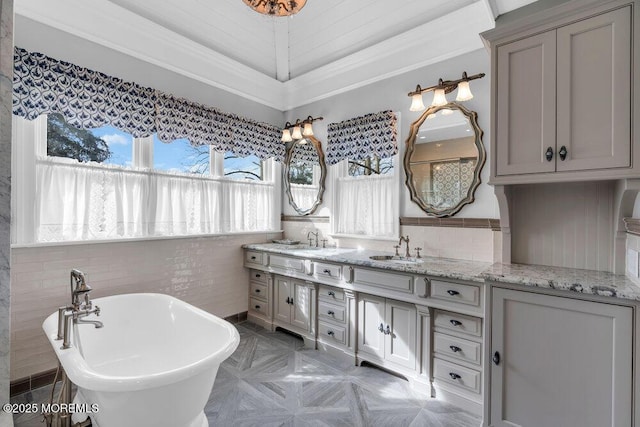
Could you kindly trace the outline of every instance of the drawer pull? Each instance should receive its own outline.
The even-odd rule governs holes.
[[[458,374],[453,372],[450,372],[449,375],[453,380],[457,380],[461,378],[462,377]]]
[[[384,327],[382,323],[381,323],[379,327],[378,328],[378,329],[380,332],[384,332]]]
[[[329,275],[330,277],[331,273],[331,270],[327,269],[325,269],[324,268],[323,273]]]
[[[462,351],[463,350],[459,347],[452,345],[451,344],[450,348],[452,352],[457,353]]]
[[[261,292],[260,289],[255,289],[255,293],[260,293]]]
[[[256,274],[255,276],[256,278],[260,278],[262,276],[260,274]]]
[[[334,311],[330,310],[327,312],[327,315],[333,316],[335,315]]]
[[[459,321],[454,319],[451,319],[450,322],[453,326],[461,326],[462,324],[463,323]]]
[[[332,336],[336,335],[335,334],[332,330],[329,330],[327,333],[327,335]]]
[[[327,294],[329,296],[331,296],[335,297],[335,292],[333,291],[328,291]]]
[[[459,291],[453,290],[447,290],[447,293],[452,296],[459,295],[460,293]]]
[[[256,259],[256,256],[251,256],[251,259],[254,260]]]
[[[260,309],[260,305],[256,305],[255,308],[255,309],[259,310]]]
[[[500,353],[497,351],[496,351],[493,356],[493,358],[492,358],[495,365],[499,365],[501,360]]]

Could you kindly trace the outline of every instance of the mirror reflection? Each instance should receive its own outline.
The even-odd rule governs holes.
[[[455,103],[451,103],[445,106],[430,108],[412,126],[412,131],[407,144],[407,152],[405,156],[405,166],[407,173],[407,184],[411,192],[412,200],[428,213],[438,216],[449,216],[454,214],[465,204],[473,202],[473,194],[479,182],[479,174],[485,160],[485,154],[481,139],[482,133],[477,124],[476,114]]]
[[[324,161],[324,157],[319,141],[312,137],[309,137],[299,141],[293,142],[288,149],[285,164],[286,168],[285,173],[285,186],[292,207],[300,214],[304,215],[312,213],[322,200],[322,195],[324,191],[324,180],[326,172]]]

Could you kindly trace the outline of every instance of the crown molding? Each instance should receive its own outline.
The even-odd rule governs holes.
[[[62,3],[43,0],[17,1],[14,9],[17,14],[198,81],[281,111],[286,111],[444,60],[479,49],[483,46],[478,33],[494,28],[493,12],[488,1],[478,1],[456,11],[290,80],[282,82],[184,37],[107,0],[66,0]],[[281,49],[277,59],[277,77],[283,79],[288,70],[286,51]],[[285,28],[278,28],[281,40],[284,36]],[[43,45],[56,42],[43,40]]]

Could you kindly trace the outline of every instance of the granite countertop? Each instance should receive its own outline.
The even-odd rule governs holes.
[[[244,249],[248,249],[315,259],[374,268],[420,274],[467,281],[482,282],[488,280],[500,283],[558,290],[630,300],[640,301],[640,286],[625,276],[608,272],[538,265],[494,263],[431,257],[423,257],[420,264],[398,264],[387,261],[375,261],[368,258],[374,255],[391,255],[385,252],[344,248],[315,248],[302,245],[291,246],[271,243],[242,245]]]

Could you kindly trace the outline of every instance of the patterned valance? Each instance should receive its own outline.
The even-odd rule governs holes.
[[[135,84],[72,64],[54,59],[39,53],[32,53],[17,47],[14,50],[13,104],[13,114],[32,120],[42,114],[61,113],[67,122],[75,127],[85,129],[109,125],[137,137],[149,136],[155,132],[155,90]]]
[[[388,110],[370,114],[337,123],[329,123],[328,128],[327,163],[333,165],[345,159],[362,160],[372,155],[376,155],[380,158],[387,158],[397,154],[397,117],[392,111]]]
[[[68,123],[75,127],[87,129],[110,125],[136,137],[146,137],[157,132],[159,139],[165,142],[186,138],[194,145],[213,145],[219,151],[230,152],[242,157],[253,154],[262,159],[274,158],[283,162],[285,150],[280,140],[280,131],[277,127],[228,113],[167,94],[75,65],[16,47],[14,53],[13,114],[32,120],[42,114],[61,113]]]

